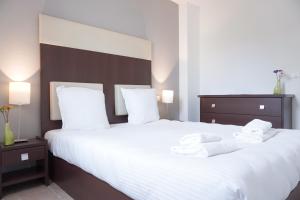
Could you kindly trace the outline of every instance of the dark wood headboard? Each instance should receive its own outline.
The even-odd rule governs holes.
[[[51,81],[74,82],[102,83],[105,96],[106,108],[108,119],[110,123],[116,123],[127,122],[127,116],[115,116],[114,91],[114,84],[124,84],[147,85],[151,85],[151,60],[146,60],[109,54],[90,51],[57,46],[44,44],[40,44],[41,60],[41,126],[42,136],[49,130],[61,128],[61,121],[50,121],[50,88],[49,84]]]

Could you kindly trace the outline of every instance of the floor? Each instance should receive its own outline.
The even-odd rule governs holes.
[[[15,186],[10,188],[8,188],[3,192],[3,196],[2,200],[73,200],[70,196],[63,191],[59,186],[54,183],[52,183],[48,186],[43,185],[39,182],[33,182],[29,183]]]

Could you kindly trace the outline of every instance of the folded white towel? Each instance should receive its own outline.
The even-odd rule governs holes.
[[[194,145],[180,145],[171,147],[171,151],[175,153],[186,155],[191,155],[195,154],[201,150],[203,148],[202,145],[198,144]]]
[[[227,140],[229,141],[214,142],[208,143],[200,143],[197,145],[183,145],[175,146],[171,147],[171,151],[174,153],[182,155],[196,157],[205,158],[222,154],[230,153],[235,151],[239,149],[239,148],[235,141],[231,141]]]
[[[192,145],[202,143],[214,142],[221,141],[222,139],[221,137],[207,133],[193,133],[195,134],[190,134],[186,135],[181,138],[180,137],[179,144],[182,145]]]
[[[273,129],[271,129],[266,133],[262,135],[253,134],[245,133],[243,132],[234,134],[235,138],[240,142],[245,143],[262,143],[266,141],[275,136],[278,132],[277,130]]]
[[[243,127],[242,130],[243,133],[248,133],[252,134],[263,135],[267,133],[272,127],[272,123],[257,119],[254,119]]]

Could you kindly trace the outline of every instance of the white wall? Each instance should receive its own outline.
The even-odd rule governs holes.
[[[199,59],[200,57],[199,73],[197,77],[190,77],[189,85],[192,86],[196,83],[196,78],[201,82],[198,86],[201,94],[251,94],[272,93],[275,82],[275,77],[272,71],[276,68],[282,68],[288,73],[294,75],[300,75],[300,1],[296,0],[230,0],[223,1],[213,0],[199,0],[200,6],[200,48]],[[293,105],[293,120],[294,128],[300,129],[300,79],[297,78],[285,80],[285,89],[287,93],[296,95]],[[199,120],[199,109],[197,113],[190,112],[190,120]],[[197,108],[199,102],[192,102],[192,107]]]
[[[194,116],[198,114],[199,107],[197,95],[199,94],[199,40],[200,36],[199,29],[200,31],[199,22],[199,13],[200,9],[198,5],[193,2],[182,0],[177,0],[179,5],[179,58],[179,91],[180,95],[179,104],[180,120],[185,121]]]
[[[187,13],[188,19],[188,78],[188,115],[189,119],[195,118],[195,121],[199,121],[200,116],[199,113],[200,105],[198,96],[200,91],[199,86],[199,82],[200,82],[199,78],[200,68],[199,69],[200,61],[200,56],[199,58],[200,50],[200,23],[199,25],[200,17],[199,13],[200,9],[199,6],[192,4],[188,4],[188,15]]]

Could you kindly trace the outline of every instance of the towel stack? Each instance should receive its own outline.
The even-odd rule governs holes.
[[[182,155],[205,158],[221,154],[229,153],[234,151],[238,149],[238,148],[235,142],[224,141],[223,142],[221,137],[206,133],[198,133],[200,134],[194,133],[196,134],[189,134],[182,137],[179,141],[179,145],[171,147],[171,151],[174,153]]]
[[[258,119],[254,119],[254,120],[250,122],[245,126],[242,128],[240,133],[235,134],[236,139],[240,141],[240,142],[249,143],[261,143],[266,141],[277,134],[277,132],[275,129],[271,129],[272,127],[272,123],[264,121]]]

